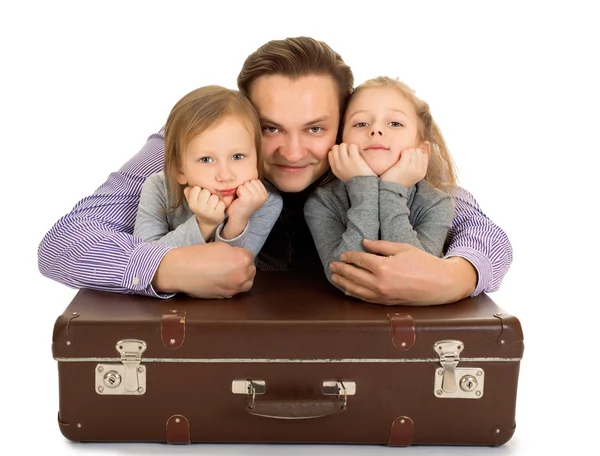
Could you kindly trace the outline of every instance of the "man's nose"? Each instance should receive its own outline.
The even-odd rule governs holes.
[[[280,154],[290,163],[296,163],[302,160],[306,156],[306,151],[298,136],[294,135],[286,138],[286,140],[280,149]]]

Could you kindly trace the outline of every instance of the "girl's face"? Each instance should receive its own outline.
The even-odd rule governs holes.
[[[235,116],[227,116],[219,123],[204,131],[192,139],[184,151],[181,170],[177,175],[177,180],[181,185],[196,186],[208,190],[219,197],[227,208],[236,197],[237,188],[245,182],[258,178],[257,157],[254,135],[250,122]]]
[[[418,119],[413,104],[403,96],[400,91],[392,87],[373,87],[361,89],[355,94],[346,110],[342,141],[346,144],[358,144],[362,157],[376,174],[380,176],[398,161],[403,150],[417,147]]]

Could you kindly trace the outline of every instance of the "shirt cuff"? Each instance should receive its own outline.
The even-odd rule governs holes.
[[[156,291],[152,285],[152,280],[160,263],[165,255],[172,247],[147,243],[140,243],[133,251],[125,271],[122,284],[123,288],[130,290],[134,293],[158,298],[167,299],[173,297],[177,293],[161,293]]]
[[[476,270],[478,278],[476,287],[474,291],[470,297],[474,297],[485,291],[491,283],[492,275],[492,267],[488,258],[478,251],[467,247],[458,247],[449,250],[443,258],[458,257],[463,258],[470,262]]]
[[[239,243],[246,234],[248,230],[249,224],[251,222],[248,222],[245,227],[243,231],[237,236],[233,238],[229,239],[225,239],[221,237],[221,233],[224,228],[225,224],[224,223],[219,226],[215,233],[215,241],[224,242],[229,244],[233,244],[235,247]]]

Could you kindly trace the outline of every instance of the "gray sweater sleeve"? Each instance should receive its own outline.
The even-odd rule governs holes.
[[[245,248],[253,252],[255,257],[258,255],[278,218],[282,210],[283,204],[281,195],[274,189],[267,188],[269,192],[268,198],[264,205],[255,212],[249,220],[247,225],[241,234],[234,238],[230,239],[221,238],[221,234],[225,224],[221,224],[218,228],[215,235],[215,240],[227,243],[233,246]]]
[[[340,181],[335,181],[324,187],[317,188],[307,201],[304,208],[305,219],[310,230],[327,278],[331,283],[337,287],[331,280],[332,272],[328,269],[331,263],[338,260],[341,254],[349,250],[364,251],[362,243],[364,239],[378,239],[379,231],[379,207],[378,203],[379,185],[379,178],[375,176],[358,176],[349,180],[345,185]]]
[[[393,242],[408,243],[433,255],[440,257],[443,252],[443,247],[454,216],[454,209],[451,196],[432,187],[427,182],[422,181],[415,187],[408,188],[393,182],[381,181],[379,197],[381,233],[381,239]],[[409,200],[412,200],[409,209]],[[410,219],[414,220],[412,225]]]
[[[143,185],[134,227],[133,235],[151,243],[173,247],[180,247],[206,243],[201,235],[196,219],[193,214],[185,219],[172,230],[167,214],[168,205],[166,185],[161,172],[147,178]]]

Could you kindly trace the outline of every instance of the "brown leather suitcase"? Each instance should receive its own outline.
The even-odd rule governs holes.
[[[362,302],[345,296],[320,276],[301,278],[292,273],[258,273],[252,290],[228,300],[199,300],[181,296],[168,300],[81,290],[55,322],[52,350],[59,372],[59,427],[66,438],[74,441],[191,443],[195,442],[379,444],[397,446],[420,445],[467,445],[500,446],[514,434],[519,369],[524,347],[520,322],[485,295],[438,307],[390,307]]]

